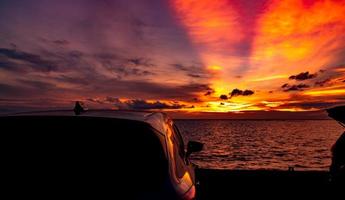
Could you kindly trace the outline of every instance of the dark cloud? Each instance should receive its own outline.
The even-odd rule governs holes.
[[[82,75],[81,75],[77,77],[70,76],[66,75],[61,75],[57,77],[54,77],[54,81],[55,80],[59,82],[62,82],[76,85],[81,86],[86,86],[91,84],[89,80],[86,76]]]
[[[13,98],[22,98],[28,97],[33,98],[45,96],[48,96],[53,98],[59,96],[85,96],[85,94],[89,94],[89,96],[103,96],[106,94],[113,94],[120,97],[124,97],[132,99],[168,99],[180,101],[192,102],[193,98],[198,98],[200,94],[206,92],[210,87],[206,84],[189,84],[177,86],[175,85],[167,85],[163,83],[157,83],[144,80],[122,80],[114,79],[92,72],[87,73],[84,70],[84,73],[79,73],[74,75],[68,74],[55,77],[46,78],[42,77],[38,80],[24,78],[20,80],[16,80],[19,84],[15,85],[9,84],[4,84],[0,86],[0,98],[10,97]],[[67,88],[59,87],[59,82],[70,86]],[[49,83],[55,83],[58,85],[51,84]],[[93,83],[89,83],[91,79]]]
[[[150,67],[154,67],[155,66],[151,61],[150,59],[146,58],[131,58],[133,59],[128,59],[128,63],[133,65],[136,66]]]
[[[127,75],[142,76],[154,75],[156,74],[152,72],[147,70],[142,70],[137,68],[133,68],[133,69],[122,71],[125,72],[123,73]]]
[[[97,53],[99,54],[95,54],[94,56],[96,59],[107,60],[116,60],[121,58],[120,56],[112,53]]]
[[[189,66],[177,63],[178,64],[171,64],[171,66],[180,71],[182,71],[186,73],[186,75],[192,78],[206,78],[210,76],[210,74],[209,74],[205,71],[203,66],[199,65],[191,65]]]
[[[180,88],[186,91],[199,91],[212,90],[208,84],[199,84],[194,83],[190,84],[177,87]]]
[[[54,40],[53,42],[54,44],[63,46],[71,44],[66,40]]]
[[[41,91],[46,90],[52,90],[56,88],[56,85],[43,81],[33,80],[18,80],[19,82],[24,84],[25,86],[34,88],[35,90],[35,88],[41,90]]]
[[[209,96],[215,93],[215,90],[211,88],[208,88],[208,91],[203,95],[205,96]]]
[[[85,100],[93,103],[104,104],[105,103],[102,99],[92,98],[88,98]]]
[[[341,65],[335,65],[330,67],[331,70],[336,71],[341,70],[341,71],[345,69],[345,64]]]
[[[0,68],[5,68],[11,70],[20,70],[18,75],[25,73],[22,80],[14,80],[20,82],[20,86],[12,86],[12,83],[3,88],[7,90],[0,90],[6,94],[11,94],[11,97],[22,96],[27,93],[32,97],[39,96],[43,93],[46,95],[50,94],[56,96],[60,94],[75,96],[75,95],[84,96],[87,94],[93,94],[96,96],[107,94],[115,94],[121,97],[149,99],[168,99],[190,101],[206,91],[213,91],[208,84],[202,84],[168,85],[164,83],[159,83],[151,81],[147,76],[153,74],[153,69],[145,69],[145,67],[137,67],[136,64],[142,64],[151,59],[127,59],[117,54],[110,53],[94,54],[87,54],[84,52],[74,50],[58,51],[50,51],[40,50],[40,55],[17,50],[3,49],[0,50]],[[25,72],[33,70],[39,71],[54,69],[57,74],[38,73],[32,76]],[[58,87],[62,83],[68,85],[68,88],[62,88]],[[110,73],[104,76],[105,69]],[[55,83],[58,85],[53,85],[48,83]],[[35,82],[36,78],[40,79]],[[40,63],[44,64],[41,67]],[[51,66],[46,65],[51,63]]]
[[[305,102],[301,103],[295,105],[305,109],[310,109],[314,108],[319,109],[324,109],[332,107],[338,104],[335,103],[333,102]]]
[[[41,83],[33,83],[27,82],[27,84],[24,82],[19,81],[20,84],[13,85],[0,83],[0,98],[23,98],[23,99],[27,98],[31,98],[39,96],[45,95],[50,91],[55,91],[51,89],[51,85],[44,86],[43,87],[44,83],[40,84]]]
[[[321,86],[321,87],[330,82],[332,80],[329,78],[327,79],[315,82],[315,86]]]
[[[148,61],[151,59],[138,58],[130,59],[125,59],[117,55],[111,54],[102,54],[100,55],[96,55],[97,61],[106,69],[113,73],[116,78],[119,79],[125,78],[129,76],[141,77],[142,76],[155,75],[155,74],[152,69],[147,69],[150,67],[154,67],[155,65]]]
[[[205,96],[209,96],[213,93],[211,91],[207,91],[204,95]]]
[[[8,70],[9,70],[15,71],[20,70],[16,67],[17,65],[13,63],[6,60],[1,60],[1,56],[0,58],[0,68]]]
[[[90,102],[101,104],[109,104],[118,105],[123,104],[125,103],[121,102],[119,98],[107,96],[106,98],[87,98],[86,100]],[[123,107],[124,107],[124,105],[120,106]]]
[[[39,55],[34,54],[21,51],[17,50],[8,49],[4,48],[0,48],[0,58],[1,60],[1,56],[5,57],[7,62],[9,61],[6,59],[10,59],[20,61],[26,63],[24,64],[29,64],[29,65],[37,70],[46,71],[50,71],[54,70],[58,68],[56,63],[52,61],[44,59]]]
[[[312,79],[318,76],[317,75],[315,72],[315,74],[311,74],[307,71],[308,72],[303,72],[299,74],[290,76],[289,79],[291,80],[304,81],[302,80]]]
[[[26,52],[18,50],[0,49],[0,63],[0,67],[5,68],[10,71],[21,72],[25,73],[34,71],[35,72],[43,72],[43,73],[55,71],[55,72],[59,71],[60,72],[75,70],[81,69],[82,67],[85,71],[87,63],[83,62],[83,58],[87,56],[81,52],[76,50],[66,51],[48,51],[44,49],[40,49],[40,54]]]
[[[53,98],[42,96],[43,97],[35,98],[24,98],[26,97],[18,98],[0,98],[0,114],[7,114],[5,113],[11,114],[21,112],[38,111],[50,110],[53,108],[58,110],[60,109],[61,110],[72,109],[74,105],[75,101],[66,99]]]
[[[297,91],[303,91],[305,89],[310,87],[309,85],[303,84],[293,85],[285,84],[281,87],[284,89],[284,92]]]
[[[235,90],[234,88],[230,94],[229,92],[230,98],[238,96],[250,96],[254,94],[254,91],[250,90],[243,90],[245,91],[236,88]]]
[[[154,71],[154,67],[156,67],[152,59],[148,58],[141,57],[137,58],[129,58],[129,59],[121,55],[114,54],[110,53],[104,53],[100,54],[96,54],[95,57],[96,59],[101,65],[112,73],[113,73],[116,78],[120,79],[125,78],[129,76],[133,76],[137,77],[153,75],[157,74]]]
[[[148,35],[145,30],[153,28],[151,26],[151,25],[145,22],[139,18],[136,18],[132,16],[131,17],[129,24],[131,24],[131,30],[137,37],[136,39],[144,43],[147,43],[146,39]]]
[[[94,103],[103,104],[107,103],[111,104],[117,108],[119,109],[132,110],[152,110],[171,109],[193,108],[195,107],[193,106],[187,106],[178,102],[164,103],[166,102],[156,101],[148,101],[140,99],[127,100],[123,101],[118,98],[112,97],[106,97],[105,99],[91,98],[86,99],[86,100]]]
[[[87,54],[81,51],[77,50],[66,50],[62,51],[56,50],[49,50],[41,49],[40,52],[41,57],[43,57],[48,61],[52,63],[56,66],[54,70],[54,72],[61,72],[74,71],[79,73],[83,73],[85,71],[89,70],[89,68],[93,68],[94,63],[90,60],[90,56]],[[37,71],[37,66],[33,69]]]
[[[83,52],[75,50],[69,52],[65,53],[67,54],[64,54],[70,58],[77,59],[81,59],[85,54]]]
[[[17,47],[18,46],[14,43],[10,43],[10,47],[13,47],[11,48],[16,49]]]
[[[282,88],[286,88],[290,85],[287,83],[285,83],[285,84],[280,87]]]
[[[9,96],[18,95],[24,91],[20,88],[12,85],[1,83],[0,84],[0,88],[1,94],[0,92],[0,97],[4,98]]]
[[[140,80],[132,80],[110,79],[106,77],[95,74],[89,74],[84,77],[80,76],[76,77],[60,77],[60,81],[65,80],[66,83],[76,84],[79,89],[80,87],[83,93],[91,93],[96,95],[94,96],[100,96],[106,94],[116,94],[117,96],[130,98],[155,99],[172,99],[177,100],[190,101],[194,98],[198,98],[200,93],[207,91],[210,87],[206,84],[189,84],[177,86],[173,85],[167,85],[163,83],[156,83],[148,81]],[[88,83],[89,79],[93,79],[92,84]]]
[[[179,70],[184,71],[188,71],[191,69],[189,67],[181,64],[172,64],[173,67]]]
[[[108,96],[107,98],[106,96],[106,101],[112,103],[116,103],[121,101],[117,98],[115,97],[112,97]]]
[[[176,103],[170,104],[172,105],[158,101],[154,102],[148,102],[144,100],[130,100],[125,102],[129,109],[140,110],[144,110],[161,109],[179,109],[184,108],[187,106],[180,104]]]
[[[233,89],[231,93],[230,92],[230,97],[232,97],[242,95],[243,91],[238,89]]]
[[[250,96],[254,94],[254,91],[250,90],[244,90],[242,95],[245,96]]]
[[[188,74],[186,75],[192,78],[202,78],[202,76],[198,74]]]
[[[296,107],[304,109],[326,109],[337,105],[341,105],[344,103],[345,103],[344,101],[336,103],[335,102],[319,101],[308,101],[304,102],[288,103],[286,103],[278,107],[281,108],[296,108]]]
[[[226,95],[221,95],[219,98],[223,100],[228,100],[228,96]]]

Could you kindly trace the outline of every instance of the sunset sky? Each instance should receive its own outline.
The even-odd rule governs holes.
[[[286,116],[293,118],[297,116],[310,117],[320,116],[325,108],[345,104],[345,0],[159,0],[28,0],[24,1],[0,0],[0,112],[65,108],[70,108],[76,100],[82,101],[90,108],[137,109],[156,109],[166,111],[180,117],[236,117],[272,118]]]

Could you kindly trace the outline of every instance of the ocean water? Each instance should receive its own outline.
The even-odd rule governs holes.
[[[192,155],[191,160],[201,167],[215,169],[273,169],[286,170],[290,167],[294,167],[297,170],[328,170],[331,160],[330,148],[345,129],[335,121],[331,120],[231,120],[175,120],[175,123],[178,127],[186,140],[194,140],[203,142],[205,146],[203,151]]]

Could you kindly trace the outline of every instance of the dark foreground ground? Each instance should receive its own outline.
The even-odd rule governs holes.
[[[258,170],[221,170],[197,169],[196,174],[199,181],[198,190],[198,199],[206,200],[221,199],[239,199],[249,197],[257,197],[275,199],[286,199],[284,198],[299,199],[300,197],[317,198],[327,196],[338,196],[338,199],[345,199],[345,185],[333,186],[329,181],[329,173],[325,171],[280,171]]]

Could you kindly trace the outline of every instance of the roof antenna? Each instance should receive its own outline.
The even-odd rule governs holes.
[[[75,106],[73,110],[75,114],[75,115],[79,115],[84,112],[86,111],[83,106],[83,103],[78,101],[76,101],[75,104]]]

